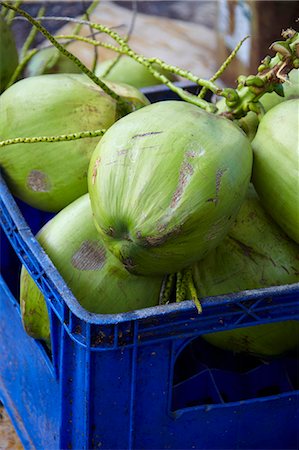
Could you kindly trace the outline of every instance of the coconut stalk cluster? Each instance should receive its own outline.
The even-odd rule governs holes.
[[[82,306],[90,312],[103,314],[120,313],[170,302],[193,299],[201,313],[200,298],[272,286],[299,282],[298,221],[298,128],[299,94],[298,71],[298,34],[293,29],[283,32],[283,40],[272,45],[275,57],[265,57],[255,76],[239,77],[237,89],[220,89],[215,82],[228,63],[224,64],[211,80],[203,80],[188,72],[157,59],[136,54],[119,34],[102,25],[81,19],[77,25],[88,24],[94,31],[107,33],[117,44],[108,46],[123,57],[109,68],[87,67],[42,26],[42,21],[33,18],[16,6],[1,2],[2,6],[25,18],[53,44],[50,52],[28,52],[0,97],[0,162],[3,173],[14,195],[36,208],[58,213],[38,234],[37,238]],[[205,336],[213,344],[223,348],[267,356],[280,354],[297,347],[299,332],[298,321],[239,329]],[[50,328],[46,302],[24,266],[20,281],[20,301],[24,327],[29,334],[50,344]],[[130,60],[134,73],[141,68],[146,69],[145,84],[151,78],[163,83],[179,95],[182,101],[162,101],[151,105],[134,80],[130,83]],[[188,94],[173,83],[179,75],[225,99],[215,105],[198,95]],[[67,39],[80,39],[95,46],[108,45],[89,37],[82,38],[76,32]],[[117,79],[117,64],[126,68],[127,85]],[[72,64],[82,73],[45,73],[51,71],[72,70]],[[66,64],[59,65],[60,56],[72,63],[69,70]]]

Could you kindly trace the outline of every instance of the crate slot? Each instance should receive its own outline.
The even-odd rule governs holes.
[[[244,354],[237,354],[216,348],[205,341],[201,338],[197,338],[189,343],[179,354],[174,366],[171,410],[175,411],[192,406],[204,406],[208,404],[218,405],[258,398],[264,398],[295,391],[298,386],[293,380],[298,379],[298,360],[295,354],[266,360]]]

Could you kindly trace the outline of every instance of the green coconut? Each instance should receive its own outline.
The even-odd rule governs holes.
[[[48,74],[24,79],[18,82],[5,91],[0,97],[0,141],[20,137],[51,136],[86,131],[90,131],[109,128],[122,115],[118,103],[85,76],[77,74]],[[0,164],[12,193],[30,205],[42,210],[53,211],[58,211],[77,198],[87,192],[87,173],[90,157],[100,137],[61,142],[47,142],[28,144],[23,143],[5,146],[0,149]],[[141,107],[149,103],[143,94],[135,88],[131,86],[107,82],[110,88],[123,98],[132,103],[132,109]]]
[[[129,84],[138,88],[160,84],[161,82],[155,78],[149,70],[143,65],[128,56],[122,56],[105,77],[107,80]],[[104,61],[97,64],[95,72],[97,76],[102,77],[104,76],[107,70],[116,59],[110,59],[105,61]],[[158,65],[153,64],[153,67],[162,74],[168,77],[170,81],[174,81],[178,78],[173,74],[165,70],[160,69]]]
[[[18,53],[14,37],[10,27],[2,16],[0,16],[0,93],[4,91],[10,79],[18,65]]]
[[[55,47],[48,47],[46,48],[41,48],[31,59],[27,65],[25,73],[27,77],[36,76],[44,74],[61,73],[81,73],[81,69],[73,62],[69,58],[64,55]]]
[[[248,139],[240,129],[227,119],[208,113],[194,105],[180,101],[164,101],[147,106],[121,119],[110,128],[94,151],[90,165],[88,179],[92,207],[99,232],[111,252],[122,261],[126,268],[134,273],[149,275],[179,271],[205,255],[221,241],[226,234],[245,196],[251,175],[252,151]]]
[[[127,272],[120,263],[104,246],[94,225],[88,194],[85,194],[62,210],[42,228],[36,238],[48,255],[81,305],[90,312],[105,314],[121,313],[158,305],[160,291],[162,283],[162,277],[138,277]],[[50,336],[49,318],[45,301],[43,296],[23,265],[21,273],[20,290],[20,299],[22,318],[25,329],[30,336],[49,342]]]
[[[299,70],[293,69],[289,74],[288,80],[282,85],[284,94],[282,97],[275,92],[267,93],[261,97],[260,102],[266,112],[275,106],[287,100],[299,98]],[[239,125],[247,135],[251,142],[254,138],[258,129],[259,121],[257,115],[253,112],[249,112],[246,116],[238,120]],[[220,113],[226,110],[226,102],[224,98],[223,98],[216,103]]]
[[[254,157],[252,181],[261,200],[264,207],[273,218],[293,240],[299,243],[299,124],[299,99],[293,99],[279,104],[274,107],[265,114],[260,123],[256,136],[252,142],[252,146],[254,151]]]
[[[193,266],[194,281],[200,297],[228,294],[241,291],[288,284],[299,282],[299,246],[289,238],[265,211],[252,185],[244,202],[228,234],[215,250],[209,253],[207,257]],[[279,355],[295,348],[299,345],[299,321],[287,321],[236,329],[204,335],[205,339],[218,347],[236,352],[247,352],[258,355],[269,356]]]

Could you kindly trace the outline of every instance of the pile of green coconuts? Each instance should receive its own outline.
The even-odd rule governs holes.
[[[105,68],[97,66],[92,72],[60,48],[56,40],[46,53],[37,53],[26,66],[25,75],[7,86],[18,65],[18,57],[9,28],[1,17],[1,34],[6,27],[0,50],[2,56],[0,110],[0,164],[2,173],[14,195],[35,208],[57,213],[37,234],[38,240],[82,306],[90,312],[103,314],[120,313],[190,299],[194,300],[200,312],[200,298],[273,286],[293,284],[299,281],[299,47],[298,33],[291,29],[284,31],[282,40],[272,45],[274,56],[265,57],[255,76],[238,77],[238,88],[219,89],[213,81],[199,79],[188,73],[200,86],[223,98],[216,103],[176,89],[173,80],[187,72],[158,61],[152,61],[136,54],[123,42],[124,56],[114,63],[114,71],[105,78]],[[265,356],[278,356],[295,348],[299,338],[299,323],[295,320],[208,334],[203,337],[214,345],[229,350]],[[23,323],[27,333],[50,344],[50,327],[45,299],[23,266],[20,281],[20,300]],[[139,88],[153,82],[164,82],[183,99],[150,104]],[[130,83],[130,65],[135,76],[138,71],[147,73]]]

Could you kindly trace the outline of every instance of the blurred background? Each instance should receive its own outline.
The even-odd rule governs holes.
[[[134,50],[148,56],[157,56],[170,63],[192,71],[203,78],[210,77],[227,57],[243,37],[249,36],[240,49],[236,58],[223,75],[222,80],[228,85],[235,83],[236,75],[254,73],[262,58],[269,53],[269,47],[272,42],[279,39],[281,30],[290,27],[296,28],[296,20],[298,16],[298,1],[244,0],[215,0],[121,1],[101,0],[91,16],[91,20],[115,27],[120,34],[125,36],[134,20],[134,27],[131,31],[130,44]],[[32,15],[36,16],[42,4],[46,7],[45,16],[81,17],[92,2],[83,0],[65,1],[24,1],[22,7]],[[13,26],[18,46],[22,45],[31,28],[30,24],[24,20],[14,19]],[[94,54],[90,45],[76,43],[70,49],[86,63],[90,65]],[[57,32],[62,26],[64,30],[70,30],[69,26],[63,27],[63,22],[43,21],[44,26],[53,33]],[[98,58],[104,60],[115,56],[101,48],[98,52]],[[38,32],[34,44],[39,46],[45,39]],[[83,28],[82,34],[87,33]]]

